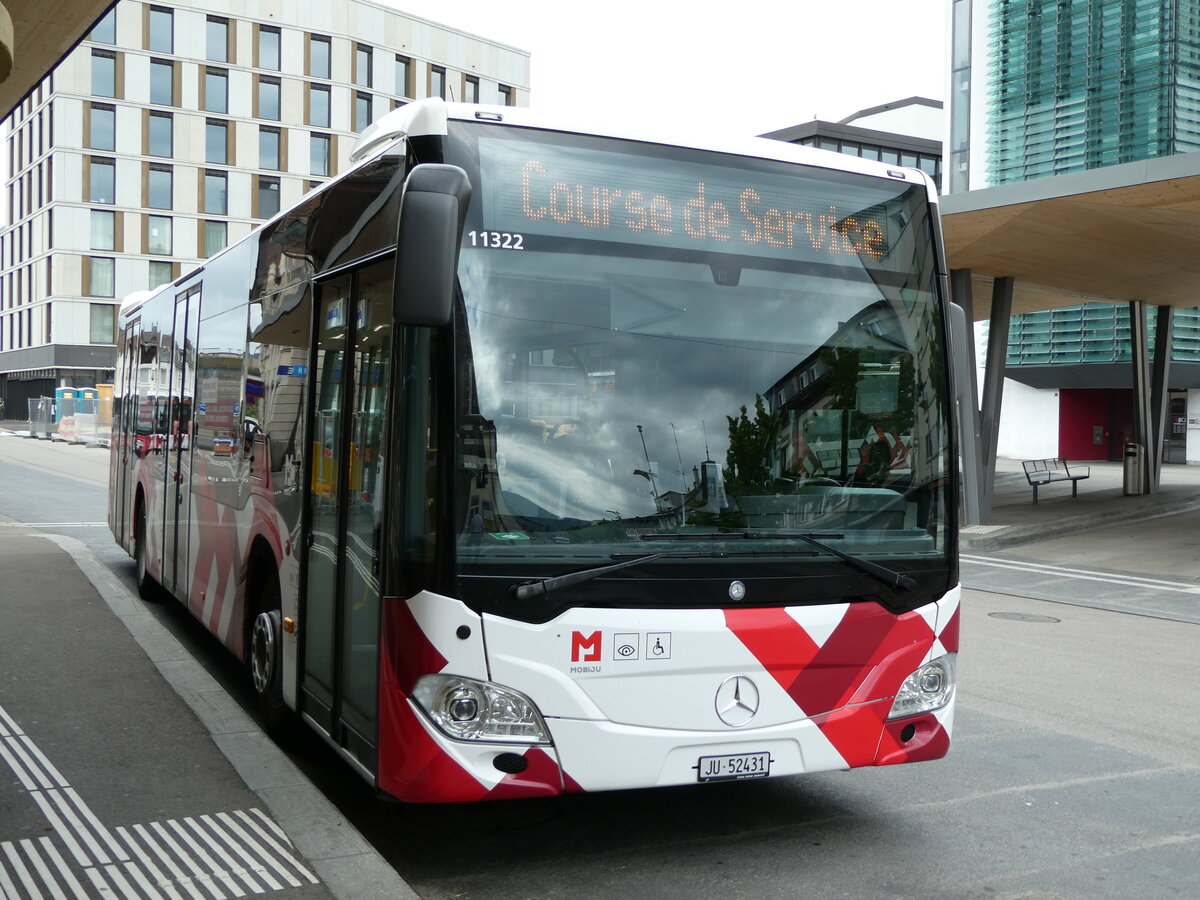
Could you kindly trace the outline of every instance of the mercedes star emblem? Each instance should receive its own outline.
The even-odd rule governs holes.
[[[740,727],[748,723],[754,716],[758,710],[760,699],[758,690],[753,681],[744,675],[728,677],[717,690],[715,701],[716,712],[722,722],[731,727]]]
[[[728,590],[728,596],[735,602],[740,601],[745,598],[746,592],[745,585],[740,581],[736,580],[730,583]]]

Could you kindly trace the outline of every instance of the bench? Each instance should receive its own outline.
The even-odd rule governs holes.
[[[1086,466],[1070,468],[1064,458],[1050,458],[1037,460],[1027,460],[1023,462],[1026,477],[1033,490],[1033,503],[1038,503],[1038,486],[1061,481],[1070,481],[1072,486],[1072,496],[1077,497],[1078,482],[1090,476],[1090,467]]]

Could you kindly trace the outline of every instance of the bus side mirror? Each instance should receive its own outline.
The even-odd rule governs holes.
[[[471,190],[469,178],[460,167],[437,164],[422,164],[415,167],[408,176],[400,208],[393,294],[395,320],[403,324],[423,326],[440,326],[449,323],[452,311],[461,236]]]

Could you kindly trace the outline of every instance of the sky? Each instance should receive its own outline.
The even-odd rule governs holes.
[[[607,118],[628,119],[631,125],[671,117],[718,120],[735,133],[758,134],[818,119],[835,122],[859,110],[916,95],[938,100],[945,99],[947,0],[650,0],[606,0],[591,3],[545,0],[381,0],[388,6],[531,52],[531,107],[549,114],[578,107],[595,109]]]

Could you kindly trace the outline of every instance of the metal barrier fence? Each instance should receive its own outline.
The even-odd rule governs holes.
[[[30,435],[32,437],[47,439],[52,437],[57,429],[53,420],[53,398],[42,397],[35,399],[28,399]]]
[[[91,404],[93,412],[76,412],[76,400],[65,398],[60,400],[56,415],[54,398],[42,397],[28,400],[30,438],[59,440],[75,443],[108,446],[111,440],[112,408],[112,398],[98,399]]]

